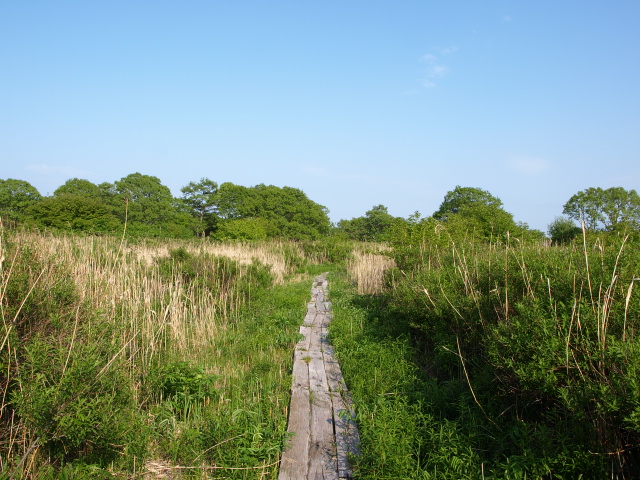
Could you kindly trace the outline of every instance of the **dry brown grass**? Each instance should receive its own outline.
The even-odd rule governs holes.
[[[303,256],[302,250],[292,244],[285,244],[278,242],[252,243],[234,242],[218,243],[206,241],[196,241],[188,242],[177,240],[165,240],[160,244],[147,243],[140,245],[128,246],[126,250],[135,254],[139,259],[151,264],[156,258],[168,256],[170,250],[181,247],[191,254],[207,254],[219,257],[226,257],[245,265],[251,264],[255,260],[269,267],[275,278],[276,283],[282,284],[290,269],[287,264],[284,250],[294,248],[298,250],[296,254]]]
[[[352,280],[356,283],[359,294],[380,294],[384,289],[384,276],[386,271],[395,266],[394,260],[382,253],[378,253],[357,249],[352,253],[352,258],[348,264],[348,272]],[[383,252],[385,248],[379,249],[376,252]]]
[[[8,281],[16,278],[16,272],[29,278],[24,283],[37,286],[39,296],[56,291],[57,286],[75,284],[73,302],[66,312],[54,312],[53,316],[65,320],[64,325],[48,318],[38,318],[38,334],[52,335],[68,346],[67,360],[75,354],[74,344],[99,342],[108,345],[113,356],[99,373],[111,368],[123,368],[129,378],[135,400],[142,405],[149,401],[149,390],[140,379],[147,378],[161,365],[182,361],[205,368],[206,372],[219,376],[215,389],[220,392],[219,403],[207,404],[207,409],[220,410],[220,415],[228,415],[230,409],[244,409],[253,412],[256,404],[261,402],[262,388],[246,382],[254,378],[245,374],[253,368],[265,368],[264,381],[285,386],[281,391],[269,386],[273,398],[269,415],[285,415],[290,384],[288,360],[291,351],[282,344],[285,332],[278,332],[280,317],[268,318],[273,324],[267,334],[257,330],[255,346],[245,347],[243,343],[251,343],[253,332],[246,329],[246,325],[254,325],[254,317],[243,308],[256,299],[252,275],[267,276],[254,262],[268,266],[276,282],[288,285],[306,279],[291,273],[304,259],[304,252],[299,245],[292,243],[265,242],[261,244],[219,244],[202,241],[156,240],[129,242],[116,238],[51,235],[30,231],[3,231],[0,227],[0,313],[3,329],[0,338],[0,350],[8,361],[0,392],[0,471],[9,465],[24,478],[36,478],[38,469],[49,461],[40,450],[39,440],[28,424],[13,416],[4,386],[17,375],[20,360],[15,353],[20,343],[33,337],[16,336],[13,314],[4,308]],[[180,248],[193,255],[195,279],[183,273],[182,263],[167,261]],[[171,467],[157,462],[148,464],[148,474],[178,478],[183,467]],[[279,341],[271,341],[271,335],[279,335]],[[257,469],[268,471],[272,464]],[[281,295],[284,288],[273,286]],[[214,257],[224,257],[234,261],[220,260]],[[150,443],[152,452],[158,446]]]
[[[120,343],[128,346],[129,354],[147,363],[155,352],[169,345],[182,356],[190,355],[205,345],[210,347],[220,330],[225,328],[228,319],[239,305],[240,300],[233,289],[222,289],[217,292],[209,292],[184,284],[179,275],[169,280],[161,275],[155,260],[160,257],[168,257],[171,250],[181,247],[193,254],[206,254],[230,258],[240,264],[240,276],[247,270],[242,268],[257,260],[271,269],[277,283],[284,283],[288,270],[283,244],[273,242],[257,245],[237,243],[223,244],[204,242],[164,241],[160,243],[152,241],[121,245],[119,240],[107,237],[51,236],[27,231],[16,233],[15,243],[33,248],[47,264],[61,263],[70,269],[81,298],[90,304],[92,309],[119,325]]]

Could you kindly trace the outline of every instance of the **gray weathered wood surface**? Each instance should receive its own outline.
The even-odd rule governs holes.
[[[353,418],[353,405],[333,349],[328,340],[328,328],[332,317],[326,275],[315,278],[312,289],[312,297],[300,332],[304,337],[296,346],[294,357],[292,390],[288,429],[293,435],[281,458],[279,480],[304,480],[309,479],[336,480],[353,478],[348,459],[349,455],[360,455],[360,442],[356,424]]]

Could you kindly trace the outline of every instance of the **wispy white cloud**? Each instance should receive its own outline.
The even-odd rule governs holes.
[[[442,55],[449,55],[459,50],[460,49],[456,46],[452,46],[448,47],[434,47],[433,50],[441,54]]]
[[[550,168],[550,164],[546,159],[531,157],[517,157],[510,159],[507,163],[508,167],[513,170],[528,175],[536,175],[546,171]]]
[[[438,55],[431,53],[427,53],[421,57],[421,61],[427,64],[427,69],[421,81],[422,85],[426,88],[431,88],[437,85],[436,80],[445,77],[450,71],[448,66],[442,63]],[[452,46],[443,48],[439,47],[433,47],[432,50],[436,52],[441,56],[447,56],[458,50],[458,47]]]
[[[506,23],[511,22],[513,19],[511,15],[506,14],[502,16],[502,21]]]
[[[431,71],[433,76],[436,77],[443,77],[449,72],[449,68],[446,66],[440,65],[436,65],[432,67]]]

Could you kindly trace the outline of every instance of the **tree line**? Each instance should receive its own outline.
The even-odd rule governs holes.
[[[95,234],[113,234],[126,232],[131,236],[188,238],[195,236],[210,236],[221,239],[243,239],[250,240],[280,237],[300,240],[317,238],[330,232],[331,224],[326,207],[313,202],[300,189],[261,184],[249,188],[228,182],[219,185],[206,177],[182,187],[180,197],[174,197],[169,189],[155,176],[134,173],[112,183],[107,182],[97,185],[87,180],[75,178],[68,180],[48,197],[44,197],[27,181],[12,179],[0,180],[0,215],[5,225],[21,224],[43,228]]]
[[[447,193],[438,209],[429,217],[421,218],[420,212],[416,212],[407,219],[393,217],[383,205],[375,206],[363,216],[338,222],[338,227],[342,234],[356,240],[368,240],[379,241],[394,238],[399,231],[410,230],[413,225],[426,226],[430,224],[433,228],[443,228],[455,235],[471,235],[477,238],[489,240],[500,240],[510,236],[518,238],[525,237],[536,239],[548,238],[557,244],[568,242],[583,232],[640,232],[640,197],[635,190],[627,190],[621,187],[603,188],[589,188],[570,197],[563,207],[562,216],[557,217],[548,225],[547,236],[541,231],[532,229],[525,223],[515,221],[512,214],[506,211],[501,200],[487,191],[479,188],[457,186]]]
[[[525,223],[515,221],[512,214],[506,211],[501,200],[487,191],[479,188],[457,186],[446,194],[439,208],[431,216],[422,218],[418,211],[406,218],[392,216],[384,205],[374,206],[362,216],[331,224],[327,208],[311,200],[300,189],[260,184],[249,188],[229,182],[219,184],[207,178],[190,182],[181,189],[182,195],[176,199],[157,177],[134,173],[112,183],[107,182],[97,185],[87,180],[72,178],[55,190],[52,196],[44,197],[27,181],[12,179],[0,180],[0,217],[4,224],[23,224],[44,228],[96,234],[113,234],[125,231],[134,236],[186,238],[196,236],[209,236],[215,239],[257,240],[278,237],[298,240],[317,239],[329,234],[358,241],[385,241],[397,236],[399,231],[408,231],[415,225],[445,228],[452,234],[468,235],[489,240],[500,240],[508,236],[544,239],[546,233],[531,228]],[[549,224],[547,234],[554,243],[564,243],[572,240],[584,230],[606,232],[640,231],[640,197],[636,191],[617,187],[605,189],[597,187],[584,190],[573,195],[563,207],[563,214]]]

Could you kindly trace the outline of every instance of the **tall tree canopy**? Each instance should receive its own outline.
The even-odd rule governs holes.
[[[218,212],[223,224],[228,221],[246,219],[263,219],[266,223],[251,223],[250,225],[266,226],[267,236],[272,237],[283,237],[297,239],[316,238],[329,232],[331,224],[326,208],[310,200],[301,190],[294,188],[260,184],[253,187],[245,187],[228,182],[222,184],[218,190],[217,203]]]
[[[68,180],[54,191],[54,197],[59,197],[65,195],[75,195],[87,198],[97,199],[101,198],[101,191],[98,186],[88,180],[75,178],[73,178]]]
[[[71,231],[101,234],[115,233],[121,229],[122,222],[112,213],[112,209],[98,198],[72,194],[65,194],[45,198],[41,201],[29,207],[27,211],[32,220],[39,226]]]
[[[24,218],[41,227],[99,233],[121,233],[125,224],[127,234],[145,236],[189,237],[195,234],[214,234],[218,238],[255,239],[279,237],[295,239],[313,239],[329,233],[331,225],[326,208],[312,201],[300,189],[261,184],[249,188],[228,182],[219,187],[216,182],[205,177],[196,182],[190,182],[181,189],[182,198],[174,198],[169,188],[154,176],[132,173],[112,183],[106,182],[97,185],[87,180],[76,178],[69,179],[55,191],[53,196],[43,199],[34,187],[21,180],[0,180],[0,215],[6,220],[20,220]]]
[[[161,225],[171,219],[175,212],[173,202],[173,197],[169,188],[162,184],[159,178],[138,173],[133,173],[114,183],[115,192],[122,205],[119,212],[120,216],[124,217],[125,209],[128,209],[128,221],[149,225]]]
[[[502,201],[487,191],[478,188],[457,186],[454,190],[447,193],[438,211],[433,214],[433,218],[445,222],[448,226],[449,231],[461,234],[472,233],[488,239],[503,238],[508,234],[519,235],[528,230],[525,225],[519,225],[513,220],[513,215],[502,208]]]
[[[115,203],[116,213],[123,222],[126,218],[129,227],[129,231],[136,234],[150,236],[186,236],[193,235],[193,226],[192,217],[178,209],[174,198],[169,188],[161,183],[159,178],[138,173],[133,173],[115,182],[112,189],[103,184],[99,186],[107,196],[112,193]]]
[[[606,189],[592,187],[574,194],[564,206],[563,213],[579,223],[584,221],[587,229],[592,230],[599,230],[612,231],[626,227],[637,229],[640,228],[640,197],[635,190],[626,190],[621,187],[614,187]]]
[[[183,204],[189,213],[198,219],[198,231],[204,234],[209,233],[214,229],[218,219],[217,210],[218,184],[207,178],[201,178],[200,182],[190,182],[181,189]]]
[[[342,230],[349,238],[362,241],[382,241],[388,236],[395,222],[400,220],[388,213],[388,208],[383,205],[376,205],[366,212],[364,217],[357,217],[350,220],[341,220],[338,224],[338,228]]]
[[[19,221],[23,219],[28,208],[43,199],[37,189],[28,182],[22,180],[12,179],[0,180],[0,217],[13,221]]]
[[[482,206],[493,208],[502,208],[502,201],[498,198],[494,196],[489,192],[480,188],[456,186],[454,190],[450,191],[446,194],[442,203],[437,211],[433,215],[434,218],[440,220],[446,220],[450,215],[458,213],[464,208]]]
[[[570,218],[564,217],[557,217],[548,227],[548,234],[554,244],[563,244],[571,241],[581,232],[581,228],[577,227],[575,223]]]

